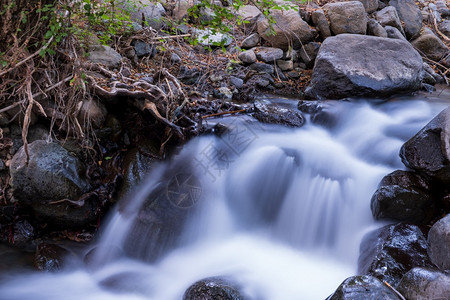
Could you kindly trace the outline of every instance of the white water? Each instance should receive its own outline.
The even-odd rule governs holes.
[[[96,260],[90,268],[84,267],[81,261],[77,262],[79,266],[57,274],[23,273],[0,277],[0,300],[23,299],[144,299],[167,300],[182,299],[183,292],[195,281],[211,276],[227,276],[240,284],[243,293],[252,299],[271,300],[310,299],[325,299],[347,277],[355,274],[359,243],[364,233],[381,225],[373,223],[370,211],[370,199],[380,179],[395,168],[403,168],[397,153],[403,142],[414,134],[443,108],[443,104],[432,104],[422,101],[403,101],[375,106],[364,103],[335,103],[344,107],[335,126],[330,130],[309,123],[300,129],[287,129],[282,127],[261,125],[244,117],[219,119],[231,128],[230,133],[221,137],[205,136],[191,141],[171,164],[159,166],[136,193],[113,215],[100,242],[101,249],[115,249],[123,247],[130,235],[129,231],[143,201],[153,188],[163,184],[161,176],[174,168],[191,174],[198,179],[201,195],[175,247],[167,251],[157,262],[149,263],[119,255],[117,251],[98,251]],[[146,237],[139,237],[133,250],[139,257],[147,257],[142,251],[147,245]],[[182,168],[183,162],[191,167]]]

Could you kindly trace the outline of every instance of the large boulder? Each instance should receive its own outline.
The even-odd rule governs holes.
[[[298,111],[287,108],[280,107],[267,105],[260,103],[256,103],[254,109],[255,109],[254,116],[255,118],[264,123],[277,124],[284,125],[290,127],[299,127],[304,126],[305,120],[302,114]]]
[[[313,11],[311,17],[313,22],[318,29],[321,37],[325,39],[332,35],[331,34],[330,27],[327,19],[323,10],[322,9],[318,9]]]
[[[432,226],[429,232],[428,237],[428,254],[432,262],[438,267],[443,270],[450,271],[450,214],[441,219]]]
[[[245,26],[250,28],[254,28],[258,19],[262,16],[262,14],[261,10],[257,7],[253,5],[245,5],[241,7],[240,7],[238,11],[237,12],[238,16],[245,22],[244,24]]]
[[[369,12],[369,14],[374,12],[378,9],[379,5],[379,1],[377,0],[357,0],[359,1],[363,4],[365,9],[368,14]]]
[[[43,223],[48,223],[61,227],[74,227],[83,225],[96,219],[98,204],[88,199],[78,201],[81,195],[89,191],[91,187],[85,177],[85,169],[81,161],[57,143],[48,143],[42,140],[38,140],[28,145],[29,161],[27,165],[27,156],[23,146],[13,157],[10,167],[11,183],[14,198],[21,204],[32,208],[37,218]]]
[[[431,195],[431,191],[429,183],[423,178],[416,173],[407,171],[397,170],[385,176],[380,183],[378,188],[371,199],[371,209],[375,219],[395,219],[401,221],[410,221],[408,222],[427,224],[434,216],[436,211],[436,207],[433,199]]]
[[[324,6],[323,5],[323,9],[329,17],[331,30],[335,35],[344,33],[357,34],[366,34],[367,24],[367,17],[366,12],[364,6],[361,2],[357,1],[348,1],[350,2],[345,2],[329,3]]]
[[[404,25],[404,31],[408,39],[412,39],[419,35],[422,27],[422,21],[423,17],[421,12],[414,0],[390,0],[389,3],[391,6],[395,7],[399,17],[401,21]]]
[[[305,91],[307,97],[321,99],[338,99],[347,97],[370,96],[386,96],[396,93],[411,92],[420,88],[423,69],[422,57],[407,41],[369,36],[344,34],[333,37],[327,38],[322,45],[317,56],[310,84]]]
[[[157,30],[161,29],[162,23],[162,19],[161,8],[153,2],[149,0],[129,0],[127,1],[122,1],[123,3],[119,4],[123,10],[127,11],[130,15],[130,20],[140,25],[143,23]]]
[[[447,299],[450,294],[450,275],[436,270],[421,268],[413,268],[404,275],[397,289],[406,299],[414,300],[429,299]]]
[[[358,274],[371,275],[394,286],[397,286],[404,274],[414,267],[432,267],[432,264],[427,255],[427,243],[424,235],[421,229],[414,225],[399,223],[400,224],[388,225],[369,233],[363,238],[360,248],[360,256],[358,262]]]
[[[183,300],[214,300],[218,299],[225,300],[244,300],[249,298],[244,297],[240,291],[238,286],[234,283],[220,277],[210,277],[198,281],[191,285],[185,292],[183,296]]]
[[[411,42],[413,46],[431,60],[439,62],[443,58],[450,53],[450,49],[428,28],[425,28],[420,36],[416,39]]]
[[[378,279],[372,276],[366,275],[361,276],[354,276],[347,278],[327,300],[400,300],[396,293],[386,285]]]
[[[419,172],[427,175],[447,184],[450,184],[450,106],[441,112],[414,136],[401,147],[400,154],[403,163],[408,167]]]
[[[270,43],[273,47],[280,48],[284,50],[288,50],[290,45],[293,45],[293,48],[300,48],[302,44],[310,41],[313,37],[313,31],[305,21],[301,17],[297,9],[278,9],[270,11],[270,15],[276,23],[274,24],[270,24],[267,18],[260,18],[257,22],[257,29],[258,33],[262,38]]]

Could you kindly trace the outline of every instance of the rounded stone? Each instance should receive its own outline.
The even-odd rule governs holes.
[[[428,236],[428,254],[432,262],[439,268],[443,270],[450,270],[450,213],[433,225],[430,230]]]

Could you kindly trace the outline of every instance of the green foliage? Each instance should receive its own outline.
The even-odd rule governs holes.
[[[87,46],[95,33],[98,39],[101,44],[108,44],[117,36],[131,32],[133,28],[133,24],[130,18],[130,12],[138,7],[129,5],[129,1],[121,0],[109,0],[103,1],[85,0],[79,1],[61,1],[56,5],[51,4],[43,6],[38,12],[43,14],[42,21],[48,20],[47,30],[44,37],[46,43],[52,38],[49,47],[42,49],[40,55],[43,56],[47,53],[54,54],[57,46],[61,41],[68,36],[73,36],[80,42],[81,46]]]

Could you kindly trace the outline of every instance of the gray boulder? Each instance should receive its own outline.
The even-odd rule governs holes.
[[[390,26],[385,26],[385,29],[388,37],[390,38],[404,40],[406,41],[406,39],[403,35],[397,28]]]
[[[104,65],[110,69],[119,68],[121,63],[122,58],[120,54],[110,47],[109,46],[99,45],[100,46],[91,47],[88,53],[88,58],[91,62],[95,63],[99,63]]]
[[[418,52],[406,41],[369,36],[344,34],[333,37],[327,38],[320,48],[313,71],[311,82],[305,92],[307,97],[319,99],[338,99],[347,97],[370,96],[384,96],[396,93],[411,92],[420,88],[423,69],[422,59]]]
[[[253,33],[247,37],[242,41],[241,46],[242,48],[247,49],[255,47],[258,43],[259,43],[260,39],[259,35],[257,33]]]
[[[411,42],[413,46],[431,60],[439,62],[443,58],[450,53],[450,49],[428,28],[425,28],[420,36],[416,39]]]
[[[318,29],[321,37],[323,38],[321,39],[325,39],[330,36],[331,36],[331,33],[329,24],[324,12],[322,9],[317,9],[312,12],[312,13],[311,17],[314,24]]]
[[[277,60],[282,58],[283,56],[283,50],[279,49],[280,48],[264,47],[258,47],[254,49],[257,59],[263,62],[268,63],[273,63]]]
[[[232,43],[233,39],[230,35],[226,33],[214,32],[208,28],[206,29],[194,29],[193,32],[194,37],[196,37],[200,45],[207,46],[228,46]]]
[[[361,276],[353,276],[346,279],[331,296],[325,300],[400,300],[396,293],[386,285],[378,279],[372,276],[366,275]]]
[[[436,179],[446,184],[450,184],[450,106],[441,112],[414,136],[401,146],[400,155],[402,161],[408,168],[412,169]]]
[[[414,267],[432,267],[432,264],[427,255],[427,244],[426,239],[421,229],[414,225],[399,223],[400,224],[388,225],[367,234],[363,239],[360,246],[360,254],[358,262],[358,274],[371,275],[394,286],[397,286],[404,274]]]
[[[403,29],[396,9],[392,6],[387,6],[387,7],[377,12],[375,16],[376,16],[377,21],[383,26],[391,26],[397,28],[403,35]]]
[[[432,262],[439,268],[446,271],[450,270],[450,213],[433,225],[430,230],[428,236],[428,254]]]
[[[10,166],[11,184],[13,191],[14,198],[22,204],[32,208],[37,218],[44,222],[47,222],[60,227],[73,227],[83,225],[93,220],[96,216],[98,204],[87,200],[79,200],[80,196],[90,190],[90,186],[85,177],[85,170],[83,165],[80,160],[74,156],[57,143],[48,143],[42,140],[38,140],[30,144],[28,148],[29,152],[29,163],[26,165],[26,154],[23,147],[14,155]]]
[[[248,51],[244,51],[240,53],[239,52],[238,58],[244,63],[251,64],[256,62],[257,60],[257,58],[255,52],[252,50],[246,50]]]
[[[385,29],[379,22],[374,19],[369,19],[368,23],[367,24],[367,34],[380,37],[384,37],[384,38],[388,37],[387,33]]]
[[[293,49],[299,48],[301,44],[310,41],[313,37],[313,31],[305,21],[301,17],[297,9],[291,9],[287,10],[281,9],[280,10],[276,9],[271,11],[270,14],[276,23],[271,26],[266,18],[260,18],[257,22],[257,30],[260,37],[270,43],[274,47],[284,50],[289,50],[289,45],[293,45]]]
[[[434,299],[447,299],[450,294],[450,276],[449,274],[430,269],[422,268],[413,268],[404,275],[397,289],[405,298],[411,300]]]
[[[122,8],[126,10],[130,13],[130,19],[138,24],[140,24],[145,21],[148,25],[156,30],[160,30],[162,23],[162,16],[160,8],[156,4],[149,0],[132,0],[127,2],[126,4],[121,4]]]
[[[365,9],[368,14],[369,12],[369,14],[374,12],[378,9],[379,5],[379,1],[377,0],[357,0],[359,1],[363,4]]]
[[[327,13],[330,23],[331,31],[336,35],[344,33],[357,34],[366,34],[367,24],[367,15],[364,7],[362,3],[358,1],[348,1],[350,2],[345,2],[329,3],[323,6],[323,10]]]
[[[173,16],[175,20],[180,21],[188,17],[188,10],[194,6],[194,0],[177,0],[179,1],[175,1],[174,6],[172,12],[172,16]]]
[[[247,21],[249,23],[245,24],[245,23],[242,25],[250,28],[254,28],[258,20],[262,15],[261,10],[255,6],[253,5],[245,5],[241,7],[240,7],[237,13],[243,21]]]
[[[390,0],[389,3],[392,6],[396,8],[399,17],[401,21],[404,25],[404,29],[407,39],[413,39],[419,35],[422,27],[422,15],[420,10],[414,0]]]
[[[410,221],[408,222],[427,224],[434,216],[436,211],[436,207],[431,196],[431,188],[429,184],[425,179],[413,172],[397,170],[385,176],[380,183],[378,188],[371,199],[371,209],[375,219],[393,219],[401,221]]]

